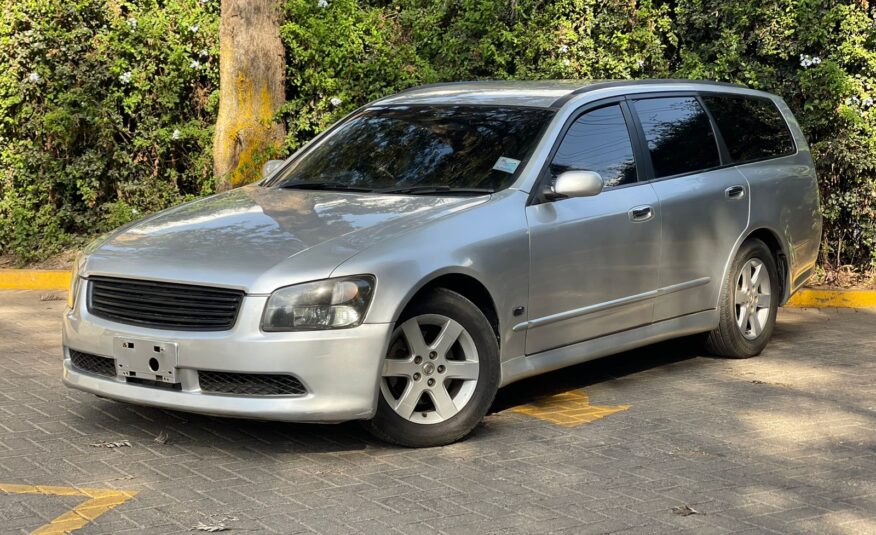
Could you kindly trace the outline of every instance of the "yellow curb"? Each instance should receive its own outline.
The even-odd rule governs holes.
[[[90,499],[83,502],[70,511],[64,513],[50,522],[34,530],[31,534],[48,535],[55,535],[68,534],[83,527],[104,513],[134,497],[138,492],[125,490],[23,485],[0,483],[0,492],[8,494],[30,494],[64,496],[82,496]]]
[[[791,297],[785,306],[800,308],[865,308],[876,307],[876,291],[872,290],[827,290],[801,289]]]
[[[40,270],[18,269],[0,269],[0,289],[33,290],[66,290],[69,288],[71,279],[71,272],[66,270]]]

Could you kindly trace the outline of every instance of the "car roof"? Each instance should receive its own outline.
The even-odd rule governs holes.
[[[766,95],[760,92],[749,90],[739,85],[720,82],[674,79],[650,79],[646,80],[553,80],[531,81],[479,81],[430,84],[411,88],[378,101],[374,105],[440,104],[525,106],[547,108],[559,108],[574,95],[601,89],[618,88],[628,88],[630,91],[645,85],[649,91],[661,90],[694,90],[701,89],[710,90],[731,88],[736,92],[742,91]]]

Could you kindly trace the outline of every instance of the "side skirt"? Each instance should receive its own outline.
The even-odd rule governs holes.
[[[625,331],[534,354],[515,357],[502,363],[501,371],[502,375],[501,386],[505,386],[519,380],[576,364],[673,338],[709,331],[715,328],[720,323],[717,309],[713,309],[670,319]]]

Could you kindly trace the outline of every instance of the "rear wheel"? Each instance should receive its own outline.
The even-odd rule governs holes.
[[[445,289],[438,289],[411,305],[397,323],[383,365],[377,414],[366,426],[379,439],[410,447],[425,447],[449,444],[467,435],[481,420],[489,409],[498,387],[499,377],[498,345],[495,334],[487,319],[475,305],[459,294]]]
[[[718,328],[708,334],[705,347],[714,354],[733,358],[745,358],[757,355],[763,350],[770,338],[774,328],[780,295],[780,288],[775,260],[769,248],[761,240],[754,239],[743,242],[724,283],[719,307],[720,321]]]

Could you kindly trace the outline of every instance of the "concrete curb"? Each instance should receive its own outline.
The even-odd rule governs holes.
[[[800,289],[788,302],[785,306],[797,308],[865,308],[876,307],[876,290],[830,290]],[[65,270],[0,269],[0,289],[29,290],[51,290],[55,291],[66,290],[70,287],[70,272]]]

